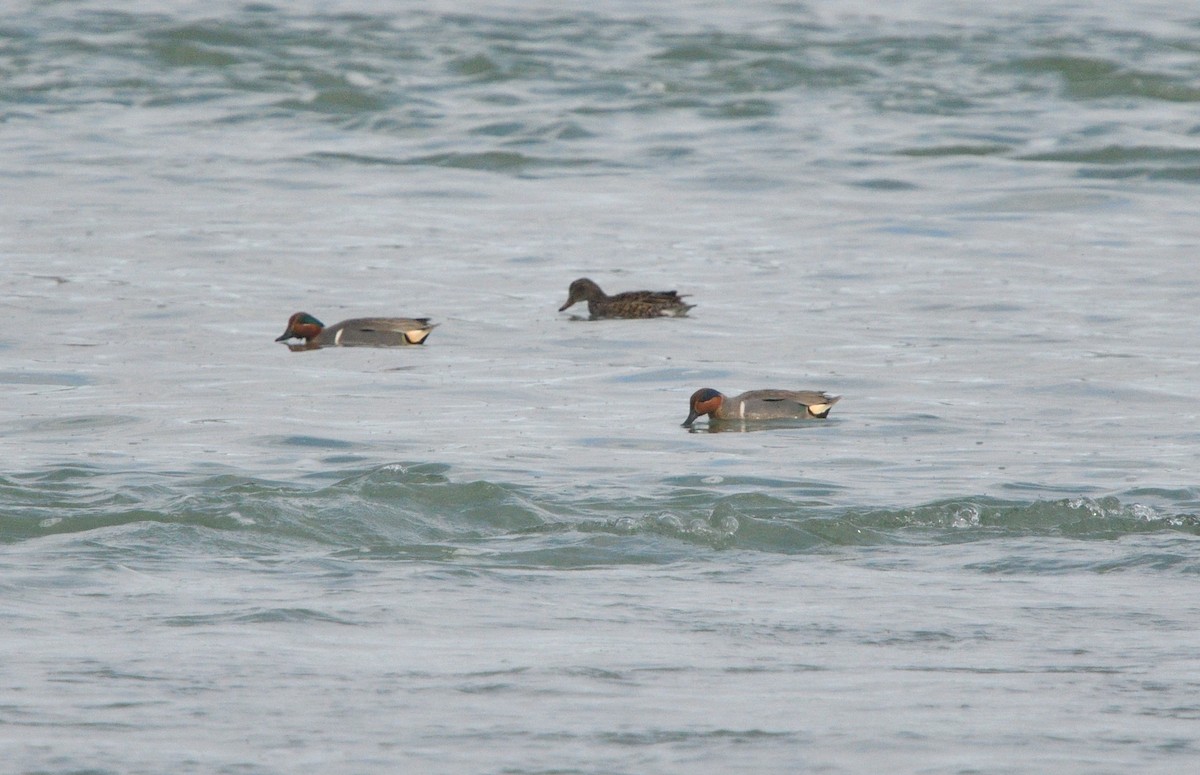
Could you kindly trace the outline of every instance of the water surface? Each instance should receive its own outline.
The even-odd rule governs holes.
[[[432,4],[388,10],[369,3],[19,2],[0,13],[0,283],[7,325],[0,337],[0,621],[0,744],[16,772],[553,772],[1184,772],[1195,764],[1198,531],[1196,272],[1200,15],[1177,4],[868,4],[603,2],[578,11],[547,3]],[[679,428],[697,387],[822,389],[844,396],[827,422],[715,432]],[[293,352],[272,341],[298,309],[329,322],[362,315],[431,316],[439,325],[424,347]],[[609,290],[676,288],[698,305],[685,320],[587,322],[556,311],[581,275]]]

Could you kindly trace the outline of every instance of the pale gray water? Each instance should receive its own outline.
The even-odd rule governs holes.
[[[0,622],[0,752],[17,772],[864,772],[1183,772],[1198,762],[1197,719],[1197,352],[1200,13],[1171,3],[855,6],[842,3],[595,3],[585,11],[516,3],[380,11],[376,4],[99,3],[19,3],[0,13],[0,296],[8,325],[0,336]],[[827,423],[718,434],[680,429],[693,389],[820,388],[845,396]],[[430,315],[439,325],[423,348],[294,352],[272,341],[301,308],[329,322],[363,314]],[[608,289],[677,288],[698,305],[684,320],[585,322],[557,312],[571,280],[586,274]]]

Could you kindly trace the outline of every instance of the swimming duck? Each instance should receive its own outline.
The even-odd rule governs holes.
[[[580,278],[570,284],[568,301],[558,311],[563,311],[580,301],[587,300],[590,319],[615,318],[652,318],[664,316],[683,316],[695,305],[682,302],[683,297],[673,291],[630,291],[607,296],[595,282],[587,278]]]
[[[690,412],[682,425],[689,428],[699,416],[708,415],[711,422],[715,420],[744,420],[751,421],[781,419],[824,419],[841,396],[832,396],[822,391],[795,391],[770,389],[749,391],[730,398],[711,388],[702,388],[691,395],[689,403]]]
[[[290,317],[285,332],[274,341],[284,342],[292,338],[304,339],[306,344],[298,346],[305,349],[327,346],[375,346],[380,347],[422,344],[436,324],[430,324],[428,318],[361,318],[346,320],[327,327],[312,315],[304,312],[297,312]]]

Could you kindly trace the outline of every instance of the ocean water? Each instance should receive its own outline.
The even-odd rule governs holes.
[[[799,773],[1181,773],[1200,767],[1200,426],[1197,408],[1200,274],[1200,11],[1175,2],[1071,3],[600,2],[577,8],[546,2],[435,3],[14,0],[0,11],[0,737],[4,771],[24,773]],[[683,429],[688,397],[698,387],[823,389],[844,396],[826,422]],[[293,351],[273,341],[298,309],[330,322],[359,315],[430,316],[438,325],[424,347]],[[584,275],[611,291],[676,288],[698,306],[683,320],[589,321],[559,310],[571,281]]]

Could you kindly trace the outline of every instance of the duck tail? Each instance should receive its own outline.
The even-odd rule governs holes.
[[[809,405],[808,410],[815,418],[822,419],[826,418],[834,405],[840,400],[841,396],[826,396],[824,403]]]
[[[428,324],[425,328],[406,331],[403,334],[404,338],[408,344],[418,345],[423,344],[433,329],[438,324]]]

